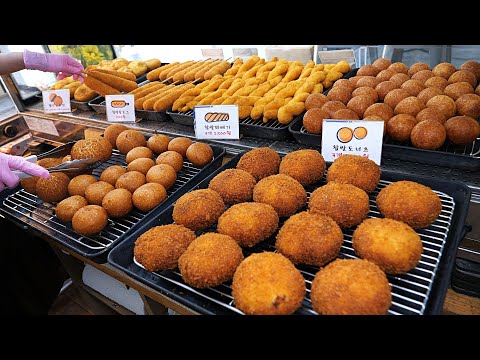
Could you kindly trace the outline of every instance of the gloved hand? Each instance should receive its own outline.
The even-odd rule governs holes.
[[[26,173],[44,178],[48,178],[50,175],[48,171],[44,168],[36,164],[29,162],[20,156],[14,156],[0,153],[0,191],[2,191],[6,188],[4,187],[13,188],[18,184],[19,178],[10,170],[19,170]]]
[[[73,76],[74,80],[79,80],[83,82],[84,73],[83,72],[84,69],[81,63],[68,55],[64,54],[56,54],[29,52],[26,48],[23,55],[25,67],[27,69],[39,70],[47,72],[61,72],[56,78],[60,80],[66,77]]]

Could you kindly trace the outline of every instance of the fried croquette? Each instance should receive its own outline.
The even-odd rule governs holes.
[[[196,167],[202,167],[206,165],[212,161],[213,157],[213,150],[208,144],[199,142],[195,142],[188,147],[186,152],[186,156],[189,161]]]
[[[184,158],[186,157],[186,153],[189,146],[190,146],[194,143],[191,139],[184,137],[178,137],[171,140],[170,141],[168,145],[168,150],[170,151],[174,151],[180,154]]]
[[[77,211],[81,208],[88,205],[87,200],[83,197],[79,195],[73,195],[63,200],[57,204],[55,211],[56,216],[63,222],[70,222]]]
[[[202,230],[211,227],[218,219],[225,210],[225,205],[220,195],[216,192],[210,189],[198,189],[190,192],[180,197],[175,204],[173,210],[173,219],[177,224],[185,226],[193,230]]]
[[[329,118],[332,118],[336,111],[343,109],[346,109],[346,107],[342,102],[338,101],[329,101],[323,105],[321,109],[323,111],[327,114]]]
[[[311,194],[309,202],[309,209],[311,212],[323,214],[331,217],[341,228],[348,228],[360,223],[366,218],[369,211],[369,198],[366,192],[359,188],[350,184],[345,184],[334,182],[329,183],[317,189]]]
[[[417,98],[423,102],[425,104],[427,104],[428,101],[435,96],[444,94],[443,93],[442,90],[439,89],[434,87],[427,87],[427,88],[421,91],[417,96]]]
[[[391,61],[385,58],[378,58],[372,63],[372,67],[373,66],[380,70],[380,71],[388,69],[388,68],[391,64]]]
[[[249,151],[242,155],[236,167],[249,173],[258,181],[264,178],[278,173],[281,160],[280,157],[276,151],[270,148],[265,147],[261,147]]]
[[[389,120],[387,127],[387,133],[394,141],[405,142],[410,140],[411,133],[417,122],[413,116],[406,114],[398,114]],[[419,114],[426,110],[427,109],[423,109]]]
[[[256,184],[256,181],[254,177],[246,171],[238,169],[227,169],[215,176],[210,182],[208,188],[220,194],[223,200],[226,204],[234,204],[252,201],[253,197],[253,189]]]
[[[170,141],[170,139],[168,136],[161,134],[157,135],[154,135],[149,138],[147,142],[147,147],[151,150],[156,154],[159,154],[168,150],[168,145]]]
[[[321,108],[325,103],[329,101],[327,97],[325,95],[317,93],[313,93],[315,94],[310,94],[305,101],[305,109],[308,110],[315,108]]]
[[[333,119],[348,120],[359,120],[358,115],[353,111],[349,109],[340,109],[334,113]]]
[[[102,181],[98,181],[88,186],[85,190],[85,197],[90,205],[101,205],[104,197],[107,193],[115,189],[114,186],[109,183]]]
[[[217,286],[226,281],[231,280],[237,268],[244,258],[242,250],[235,240],[229,236],[215,233],[207,233],[198,237],[190,243],[187,249],[178,260],[178,266],[183,279],[188,285],[198,288],[204,288]]]
[[[127,172],[127,171],[128,170],[121,166],[117,165],[107,167],[100,175],[100,180],[108,183],[114,186],[116,182],[119,177]]]
[[[389,274],[402,274],[407,272],[414,268],[420,260],[423,249],[422,242],[419,235],[408,225],[400,221],[386,218],[372,218],[364,220],[355,230],[352,239],[352,245],[357,255],[376,264],[384,271]]]
[[[361,259],[337,259],[318,272],[313,280],[310,293],[313,309],[320,314],[327,315],[383,315],[387,313],[392,301],[391,287],[385,274],[377,265],[367,260]]]
[[[158,156],[156,160],[156,164],[158,165],[165,164],[169,165],[174,168],[175,171],[178,172],[182,169],[183,165],[183,159],[182,155],[177,152],[173,151],[165,151]]]
[[[42,200],[49,203],[61,201],[69,196],[68,190],[68,186],[70,179],[68,176],[61,172],[56,172],[50,174],[49,178],[39,178],[36,183],[36,188],[35,190],[38,197]]]
[[[82,198],[85,194],[85,191],[88,186],[96,182],[97,182],[97,180],[94,176],[90,175],[79,175],[70,180],[69,184],[68,185],[68,192],[71,196],[76,195],[82,196]]]
[[[287,175],[281,174],[270,176],[261,180],[255,185],[253,193],[253,200],[256,202],[265,203],[271,205],[277,212],[280,217],[284,217],[292,215],[306,205],[307,199],[306,191],[298,181]]]
[[[442,91],[442,93],[449,84],[448,80],[442,77],[438,76],[434,76],[430,78],[423,84],[427,87],[427,88],[432,87],[436,88]]]
[[[415,126],[412,130],[410,138],[413,145],[418,148],[423,149],[434,150],[440,148],[444,143],[446,139],[446,132],[445,128],[443,124],[436,120],[426,120],[418,123]]]
[[[235,306],[246,314],[251,315],[286,315],[291,314],[297,310],[301,305],[306,292],[305,280],[301,274],[289,260],[281,254],[268,252],[264,252],[251,255],[241,262],[236,271],[233,277],[232,286],[232,293],[234,300]]]
[[[308,133],[315,134],[320,134],[322,129],[323,120],[330,117],[327,112],[322,109],[317,108],[313,108],[306,111],[303,117],[303,126]]]
[[[138,171],[128,171],[117,179],[115,186],[117,189],[120,188],[126,189],[132,193],[138,188],[144,184],[146,183],[146,178],[144,174]]]
[[[153,152],[149,148],[144,146],[139,146],[141,147],[136,147],[129,151],[126,155],[126,160],[127,164],[128,164],[137,159],[142,158],[152,158],[153,156]]]
[[[217,231],[222,234],[229,235],[238,242],[241,247],[250,247],[269,238],[278,229],[279,219],[278,214],[271,205],[260,203],[249,202],[234,205],[222,214],[218,221]]]
[[[139,158],[134,160],[128,164],[127,169],[129,171],[136,171],[140,172],[145,175],[147,174],[151,167],[152,168],[155,164],[155,162],[150,158]]]
[[[480,125],[478,121],[468,116],[456,116],[449,119],[445,124],[446,131],[447,137],[452,144],[462,145],[466,145],[470,144],[477,139],[480,135]]]
[[[407,74],[401,73],[396,73],[388,80],[391,81],[399,88],[405,82],[409,80],[410,80],[410,78]]]
[[[434,107],[427,107],[418,113],[415,119],[416,119],[417,123],[427,120],[434,120],[440,122],[441,124],[445,124],[446,119],[445,114],[436,108]]]
[[[334,220],[328,216],[322,214],[305,211],[292,216],[283,224],[278,233],[276,239],[276,250],[296,264],[303,264],[315,266],[322,266],[337,257],[340,251],[343,241],[343,234],[340,228]]]
[[[373,102],[377,102],[378,100],[378,94],[376,90],[370,87],[362,86],[364,87],[359,87],[354,90],[352,94],[353,97],[364,95],[364,96],[368,96],[372,98]]]
[[[380,191],[376,199],[377,206],[384,217],[404,222],[414,228],[424,228],[435,222],[442,209],[442,205],[439,196],[428,187],[418,183],[410,181],[398,181],[387,186]]]
[[[322,155],[316,150],[299,150],[288,153],[281,161],[278,173],[287,175],[293,178],[302,184],[303,186],[315,183],[322,178],[326,168],[326,163]]]
[[[126,216],[133,208],[132,196],[131,192],[125,189],[119,188],[120,189],[115,189],[107,193],[104,197],[102,201],[102,206],[107,212],[110,217],[114,218],[118,218]]]
[[[327,182],[335,181],[335,182],[351,184],[363,190],[368,193],[372,192],[376,187],[380,179],[381,172],[379,166],[373,161],[364,157],[355,155],[344,155],[334,160],[327,173]]]
[[[196,237],[195,233],[191,230],[181,225],[173,224],[154,227],[144,233],[136,239],[134,247],[134,257],[146,270],[151,271],[174,269],[177,267],[179,258],[186,250],[190,244]]]
[[[125,130],[119,134],[116,140],[116,146],[120,153],[127,154],[131,150],[136,147],[141,147],[146,146],[146,142],[145,137],[142,133],[136,130]]]
[[[105,209],[100,206],[96,205],[88,205],[81,208],[73,214],[72,223],[72,227],[74,231],[80,234],[87,236],[94,235],[100,232],[107,226],[108,222],[108,215]]]
[[[156,183],[160,184],[168,190],[176,183],[177,175],[175,169],[171,166],[167,164],[160,164],[156,165],[149,169],[146,175],[146,183]]]
[[[132,201],[134,206],[141,211],[147,212],[153,209],[164,201],[167,197],[167,193],[165,188],[163,185],[156,183],[148,183],[143,185],[136,189],[132,196]]]

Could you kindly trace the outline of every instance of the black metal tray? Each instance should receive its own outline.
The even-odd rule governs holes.
[[[480,169],[480,138],[468,146],[454,146],[447,141],[439,150],[425,150],[412,147],[409,143],[400,145],[399,143],[395,143],[387,136],[384,140],[382,148],[382,157],[426,164],[473,171]],[[293,120],[289,127],[290,132],[298,143],[310,146],[321,146],[321,135],[311,134],[305,131],[303,127],[303,113]]]
[[[375,211],[375,196],[380,188],[391,182],[401,180],[410,180],[422,183],[440,192],[443,208],[440,216],[435,223],[426,229],[418,231],[424,245],[424,251],[419,265],[407,274],[399,276],[387,276],[392,286],[393,304],[388,313],[393,314],[438,314],[442,312],[443,303],[450,281],[450,277],[454,263],[457,246],[467,230],[465,224],[471,192],[467,186],[461,183],[441,181],[435,179],[384,171],[382,175],[381,183],[370,197],[371,209],[368,217],[378,217],[378,211]],[[134,241],[144,232],[155,226],[172,223],[173,205],[169,207],[147,223],[147,221],[119,245],[109,254],[108,262],[131,276],[198,313],[205,314],[235,314],[241,312],[233,306],[230,283],[225,283],[215,288],[195,289],[185,284],[177,270],[171,271],[148,272],[134,262],[133,255]],[[351,236],[353,229],[344,231],[345,238],[340,257],[347,258],[357,258],[351,246]],[[274,251],[275,236],[249,249],[243,249],[246,256],[252,252]],[[207,187],[210,180],[221,171],[235,167],[241,155],[239,154],[203,181],[194,189]],[[318,268],[309,266],[297,266],[306,279],[308,289]],[[295,314],[313,314],[308,293],[302,306]],[[324,182],[324,178],[317,186],[306,187],[308,193]],[[208,231],[216,231],[213,227]]]
[[[167,199],[154,209],[147,213],[135,209],[122,219],[110,219],[106,228],[98,235],[94,237],[87,237],[79,235],[71,228],[71,224],[65,224],[59,221],[54,214],[55,205],[43,202],[38,197],[27,192],[19,186],[14,189],[7,189],[0,193],[0,211],[8,217],[30,227],[35,230],[47,235],[52,239],[78,253],[99,263],[105,263],[109,251],[145,221],[147,221],[197,184],[204,178],[221,166],[225,151],[221,146],[211,145],[214,152],[214,158],[211,163],[202,168],[195,167],[189,162],[185,160],[182,170],[177,173],[177,179],[174,186],[167,191]],[[109,166],[114,165],[126,166],[125,156],[115,150],[109,160],[93,171],[93,175],[98,178],[103,170]],[[47,157],[61,157],[69,154],[74,142],[70,142],[39,156],[39,159]]]

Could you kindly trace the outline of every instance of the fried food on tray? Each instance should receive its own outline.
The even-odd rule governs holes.
[[[118,188],[111,191],[106,194],[102,201],[102,206],[108,213],[109,217],[114,218],[118,218],[126,216],[133,208],[132,196],[131,192],[125,189]]]
[[[475,75],[470,71],[466,70],[458,70],[449,77],[448,80],[451,83],[463,82],[467,82],[474,87],[477,85],[477,79]]]
[[[145,62],[137,60],[132,60],[127,66],[128,68],[132,70],[132,71],[135,75],[137,77],[141,76],[149,70],[147,65]]]
[[[387,94],[384,99],[384,103],[388,105],[393,109],[398,105],[401,101],[410,96],[408,92],[406,90],[402,89],[394,89]]]
[[[283,224],[278,233],[276,239],[276,250],[296,264],[303,264],[315,266],[322,266],[337,257],[340,251],[343,241],[343,234],[339,226],[330,217],[316,213],[305,211],[292,216]]]
[[[365,112],[367,108],[374,104],[374,102],[371,97],[362,95],[358,96],[356,96],[351,99],[347,104],[347,108],[355,112],[359,118],[363,118]]]
[[[156,183],[160,184],[168,190],[175,184],[177,177],[175,169],[170,165],[165,163],[163,164],[159,164],[151,167],[146,174],[146,181],[149,183]]]
[[[68,186],[70,179],[68,176],[61,172],[54,172],[56,173],[51,173],[49,178],[39,178],[36,184],[36,188],[35,190],[38,197],[42,200],[49,203],[61,201],[69,196],[68,191]]]
[[[220,195],[215,191],[208,189],[201,189],[192,191],[180,197],[175,204],[173,210],[173,219],[177,224],[185,226],[193,230],[202,230],[211,227],[218,219],[225,210],[225,205]]]
[[[360,67],[357,73],[357,76],[375,76],[379,73],[379,69],[372,65],[368,64],[361,67]]]
[[[337,259],[318,272],[313,280],[310,293],[313,309],[320,314],[327,315],[383,315],[387,313],[391,305],[392,296],[391,293],[391,287],[385,274],[378,266],[368,260],[358,259]]]
[[[58,203],[55,210],[55,215],[63,222],[70,222],[77,211],[81,208],[88,205],[87,200],[83,197],[79,195],[75,195],[67,198]]]
[[[268,204],[249,202],[234,205],[224,212],[218,220],[217,231],[222,234],[229,235],[238,242],[241,247],[250,247],[269,238],[278,229],[279,219],[277,214],[273,207]]]
[[[480,63],[476,61],[467,61],[460,66],[460,70],[467,70],[471,72],[476,76],[477,80],[480,80]]]
[[[169,144],[168,145],[168,150],[170,151],[174,151],[178,153],[183,157],[185,158],[186,157],[186,153],[189,146],[193,144],[192,140],[186,137],[177,137],[175,138],[170,140]]]
[[[186,250],[190,244],[196,237],[195,233],[191,230],[183,226],[174,224],[157,226],[147,231],[135,240],[134,251],[135,260],[139,262],[147,271],[156,271],[176,268],[180,257]]]
[[[415,63],[409,68],[408,73],[409,76],[412,76],[417,73],[421,71],[430,70],[430,68],[428,64],[422,62],[419,62]]]
[[[444,143],[446,139],[446,131],[444,125],[439,122],[435,120],[426,120],[420,122],[412,129],[411,136],[411,141],[414,146],[418,148],[423,149],[434,150],[440,148]]]
[[[278,173],[279,167],[281,161],[280,157],[276,151],[270,148],[264,147],[256,148],[247,152],[243,154],[235,168],[243,170],[251,174],[257,181],[265,177],[276,174]]]
[[[403,274],[414,268],[420,260],[423,250],[422,242],[419,235],[408,225],[400,221],[386,218],[369,218],[364,221],[355,229],[352,239],[352,245],[357,255],[376,264],[384,271],[389,274]]]
[[[354,111],[347,109],[340,109],[334,113],[333,119],[337,119],[344,120],[348,119],[353,120],[359,120],[358,116],[357,115]]]
[[[217,286],[226,281],[231,280],[237,268],[244,258],[241,248],[230,236],[213,233],[207,233],[198,237],[190,243],[187,249],[178,260],[178,266],[183,279],[188,285],[198,288],[204,288]]]
[[[211,162],[213,158],[213,150],[208,144],[199,142],[195,142],[188,147],[186,153],[187,158],[194,166],[199,167],[203,167]]]
[[[369,211],[369,198],[366,192],[359,188],[350,184],[345,184],[334,182],[330,182],[324,186],[318,188],[311,194],[309,202],[309,209],[311,212],[323,214],[331,217],[341,228],[348,228],[360,223],[366,218]]]
[[[385,58],[377,58],[372,64],[372,66],[376,67],[379,71],[389,69],[387,68],[391,65],[391,61]]]
[[[427,107],[435,107],[439,110],[443,112],[447,119],[454,116],[456,112],[456,105],[454,100],[448,96],[444,95],[438,95],[433,97],[426,103]]]
[[[146,76],[149,81],[155,81],[159,80],[159,77],[160,73],[166,70],[170,69],[179,64],[178,62],[175,62],[155,69],[146,74],[148,75]]]
[[[106,211],[103,207],[96,205],[88,205],[81,208],[73,215],[72,222],[72,227],[74,231],[78,233],[83,235],[88,236],[94,235],[99,233],[107,226],[108,222],[108,215]]]
[[[335,182],[351,184],[363,190],[368,193],[372,192],[376,187],[380,179],[381,172],[379,166],[373,161],[364,157],[355,155],[344,155],[334,160],[327,173],[327,182],[335,181]]]
[[[168,150],[168,145],[171,139],[167,136],[162,134],[157,134],[159,135],[154,135],[149,138],[147,142],[147,147],[151,149],[155,154],[159,154]]]
[[[339,101],[346,105],[352,97],[352,92],[346,87],[334,87],[328,92],[327,99],[331,101]]]
[[[99,137],[97,138],[93,138],[80,140],[76,142],[73,146],[71,150],[71,154],[72,160],[92,158],[105,162],[109,159],[112,154],[112,147],[110,142],[104,138]]]
[[[183,159],[182,155],[175,151],[170,151],[170,150],[162,153],[157,157],[156,162],[157,165],[164,164],[170,165],[177,172],[178,172],[182,169],[183,165]]]
[[[401,73],[396,73],[388,80],[391,81],[399,88],[405,82],[409,80],[410,80],[410,78],[407,74]]]
[[[351,96],[356,97],[362,95],[371,97],[373,102],[376,103],[378,100],[378,94],[376,90],[370,87],[364,86],[356,88],[353,92]],[[379,85],[377,87],[381,85],[379,83]]]
[[[290,176],[305,186],[319,181],[323,176],[326,166],[323,156],[316,150],[299,150],[288,153],[281,161],[279,171],[280,174],[284,174]]]
[[[90,205],[101,205],[104,197],[107,193],[115,189],[113,185],[109,183],[103,181],[99,181],[89,185],[85,190],[85,197]]]
[[[121,124],[112,124],[107,127],[104,132],[104,138],[108,140],[111,144],[113,148],[116,148],[116,141],[120,133],[121,133],[129,128]]]
[[[458,115],[464,115],[476,119],[480,116],[480,96],[476,94],[466,94],[459,97],[455,102]]]
[[[471,117],[467,116],[456,116],[449,119],[445,124],[447,134],[447,138],[454,144],[461,145],[466,145],[470,144],[477,139],[480,135],[480,126],[477,120]]]
[[[128,171],[117,179],[115,186],[117,189],[120,188],[126,189],[132,193],[138,188],[144,184],[146,183],[146,178],[144,174],[138,171]]]
[[[425,108],[425,104],[415,96],[409,96],[402,100],[395,106],[394,111],[395,115],[400,114],[406,114],[410,115],[414,117],[422,110]],[[437,96],[433,97],[436,98]]]
[[[321,108],[325,103],[329,101],[328,99],[325,95],[321,94],[310,94],[306,100],[305,103],[305,110],[309,110],[313,108]]]
[[[394,112],[392,108],[388,105],[384,103],[376,103],[371,105],[366,109],[364,113],[364,117],[371,116],[373,115],[378,116],[384,120],[385,124],[394,116]]]
[[[86,102],[94,99],[98,94],[87,86],[86,84],[82,84],[75,90],[74,95],[74,99],[77,101],[82,102]]]
[[[101,173],[100,177],[100,181],[106,182],[114,186],[116,182],[119,177],[127,172],[127,169],[119,165],[113,165],[108,167]]]
[[[396,63],[392,63],[388,68],[390,70],[391,70],[396,73],[402,73],[407,74],[409,69],[406,65],[400,62],[394,62]]]
[[[390,119],[387,125],[387,133],[394,141],[405,142],[410,140],[411,133],[417,122],[413,116],[406,114],[398,114]],[[426,110],[428,110],[424,108],[419,114]]]
[[[235,305],[238,309],[249,315],[285,315],[292,314],[300,307],[306,292],[305,280],[301,274],[289,260],[280,254],[268,252],[264,252],[251,255],[241,262],[236,271],[233,277],[232,286],[232,293]]]
[[[256,180],[252,175],[245,171],[240,169],[226,169],[214,177],[210,182],[208,188],[219,193],[223,200],[227,204],[233,204],[251,201],[253,198],[253,189],[256,184]]]
[[[458,82],[449,85],[445,87],[444,92],[444,94],[450,97],[455,101],[460,97],[463,95],[468,94],[472,94],[474,93],[474,89],[470,83],[466,82]]]
[[[113,75],[96,70],[92,70],[87,73],[87,78],[91,77],[108,86],[122,92],[129,92],[137,88],[138,88],[138,84],[134,81],[126,79],[116,75]]]
[[[421,81],[419,82],[425,86],[427,86],[425,84],[427,80],[435,76],[431,70],[423,70],[416,72],[411,78],[412,80],[416,80]]]
[[[160,67],[161,66],[161,62],[160,60],[156,58],[151,58],[153,59],[145,60],[144,62],[147,66],[149,71],[151,71]]]
[[[86,76],[84,80],[85,85],[89,87],[89,88],[97,93],[102,96],[120,94],[120,91],[102,82],[91,76]]]
[[[415,119],[417,123],[427,120],[434,120],[444,125],[446,120],[445,114],[436,108],[434,107],[427,107],[418,113]]]
[[[143,212],[147,212],[153,209],[164,201],[167,197],[167,193],[165,188],[161,184],[155,183],[148,183],[141,186],[135,190],[132,197],[133,205],[138,209]]]
[[[391,81],[384,81],[380,83],[375,87],[376,94],[377,93],[378,94],[378,98],[382,101],[383,101],[386,95],[391,91],[399,87],[393,82]]]
[[[320,134],[322,130],[323,120],[330,117],[327,112],[322,109],[317,108],[313,108],[306,111],[303,117],[303,126],[308,133],[315,134]]]
[[[98,181],[94,176],[85,174],[84,175],[80,175],[75,177],[71,179],[68,185],[68,192],[71,196],[76,195],[82,196],[82,198],[85,194],[85,191],[88,186]]]
[[[436,76],[440,76],[448,80],[449,78],[456,70],[455,66],[449,63],[440,63],[433,68],[432,71]]]
[[[445,89],[449,84],[448,80],[445,79],[445,78],[438,76],[433,76],[426,81],[424,85],[428,88],[431,87],[437,88],[443,92]]]
[[[444,94],[443,93],[441,89],[434,87],[427,87],[427,88],[421,91],[417,96],[417,98],[423,102],[425,104],[427,104],[428,101],[435,96]]]
[[[412,181],[399,181],[389,185],[380,191],[376,199],[377,206],[384,217],[404,222],[416,229],[427,227],[435,221],[439,215],[442,209],[442,205],[439,196],[428,187]]]
[[[145,175],[146,175],[150,168],[152,168],[155,164],[155,162],[150,158],[138,158],[129,163],[127,169],[129,171],[136,171],[140,172]]]
[[[390,70],[386,69],[381,71],[377,74],[376,78],[382,82],[389,81],[390,78],[396,73]]]
[[[136,147],[142,146],[146,146],[146,141],[144,135],[140,132],[136,130],[125,130],[119,134],[116,140],[116,145],[119,152],[123,154],[127,154],[131,150]]]
[[[100,68],[95,68],[91,70],[94,71],[107,74],[112,75],[123,78],[123,79],[132,81],[136,81],[136,78],[134,74],[132,73],[125,72],[113,70],[104,69]],[[89,72],[91,71],[87,70],[87,74],[89,74]]]
[[[150,160],[153,156],[153,152],[148,147],[144,146],[140,146],[132,149],[126,154],[126,160],[127,164],[128,164],[137,159],[142,158],[150,158]]]
[[[290,216],[306,205],[307,199],[307,195],[304,188],[298,181],[287,175],[281,174],[272,175],[261,180],[255,185],[253,193],[253,200],[256,202],[265,203],[271,205],[277,212],[280,217]]]

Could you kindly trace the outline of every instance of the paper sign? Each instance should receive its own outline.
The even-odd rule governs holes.
[[[318,55],[321,63],[326,64],[333,64],[337,63],[342,60],[344,60],[352,66],[355,66],[355,58],[353,49],[346,49],[342,50],[336,50],[318,51]]]
[[[201,49],[202,55],[204,59],[221,60],[225,59],[224,58],[224,53],[222,48],[210,48],[208,49]]]
[[[29,129],[35,131],[44,133],[55,136],[59,136],[59,133],[53,121],[50,120],[37,118],[28,116],[24,116],[24,120],[25,120]]]
[[[117,95],[106,95],[106,101],[107,120],[111,122],[135,122],[134,95],[130,94],[121,94]]]
[[[324,120],[322,127],[322,155],[326,161],[332,162],[337,158],[346,154],[363,156],[372,160],[380,166],[382,148],[384,125],[383,121],[330,120]]]
[[[42,92],[44,112],[47,113],[58,113],[71,112],[70,95],[70,91],[67,89],[62,89],[58,90],[47,90]]]
[[[196,137],[198,139],[239,139],[239,124],[238,105],[208,105],[206,106],[198,106],[194,107],[194,125]]]
[[[258,49],[256,48],[233,48],[232,50],[234,59],[239,58],[240,58],[245,61],[246,60],[252,56],[254,55],[258,55]]]

